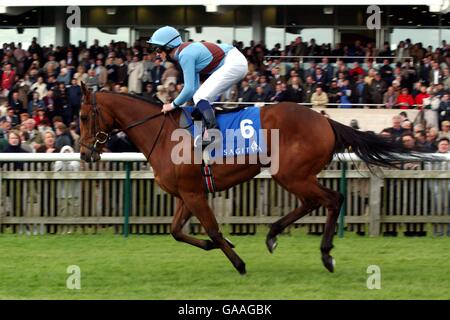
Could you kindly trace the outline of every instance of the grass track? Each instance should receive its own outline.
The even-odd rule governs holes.
[[[247,276],[240,276],[219,250],[207,252],[175,241],[169,236],[131,236],[127,239],[113,234],[89,235],[53,235],[33,237],[5,234],[0,236],[0,299],[450,299],[450,238],[405,238],[380,238],[359,237],[348,233],[344,239],[335,238],[335,248],[332,253],[337,262],[335,274],[328,273],[321,264],[319,249],[320,237],[306,235],[294,230],[292,234],[279,237],[279,246],[272,256],[266,251],[263,233],[253,236],[233,236],[229,238],[237,245],[236,251],[247,264]],[[70,290],[66,288],[67,270],[68,265],[78,265],[81,269],[81,290]],[[369,290],[366,286],[368,265],[378,265],[381,269],[381,290]]]

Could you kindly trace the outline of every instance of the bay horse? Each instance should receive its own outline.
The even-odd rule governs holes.
[[[246,274],[245,263],[235,252],[233,244],[222,235],[213,212],[208,204],[201,171],[201,164],[183,164],[175,165],[171,160],[171,150],[177,142],[171,140],[171,133],[179,127],[178,123],[181,113],[180,108],[165,114],[161,112],[161,104],[134,95],[108,92],[91,93],[82,83],[83,98],[80,114],[80,158],[88,162],[98,161],[103,147],[114,130],[124,131],[129,138],[148,159],[153,169],[156,182],[167,192],[176,198],[176,208],[171,226],[171,233],[175,239],[206,250],[220,248],[240,274]],[[277,244],[277,236],[287,227],[312,211],[322,206],[327,207],[327,216],[325,228],[320,247],[323,265],[329,272],[334,272],[334,261],[330,253],[333,246],[333,239],[340,210],[345,197],[338,192],[322,186],[318,181],[317,175],[332,159],[334,154],[349,149],[369,165],[394,166],[402,159],[398,154],[410,153],[402,147],[372,133],[362,132],[327,118],[307,107],[289,102],[282,102],[277,104],[263,107],[259,110],[262,129],[279,129],[279,160],[277,173],[271,176],[276,182],[299,199],[301,205],[271,225],[265,241],[268,249],[272,254]],[[221,191],[246,181],[260,173],[262,164],[238,164],[235,160],[234,164],[213,164],[211,168],[215,175],[216,190]],[[183,226],[192,215],[197,218],[211,240],[199,239],[183,232]],[[273,148],[268,141],[266,150],[270,153]]]

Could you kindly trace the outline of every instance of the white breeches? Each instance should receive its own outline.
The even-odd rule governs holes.
[[[216,97],[223,93],[244,78],[248,71],[248,63],[245,57],[237,48],[233,48],[226,55],[223,65],[213,73],[209,77],[199,88],[194,95],[193,100],[196,105],[201,100],[208,100],[210,103],[214,101]]]

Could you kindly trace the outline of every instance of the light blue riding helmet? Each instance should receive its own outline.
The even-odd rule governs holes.
[[[150,39],[147,42],[153,45],[164,47],[172,48],[172,49],[177,47],[181,45],[182,41],[181,36],[177,29],[174,28],[169,26],[165,26],[165,27],[160,28],[156,31],[154,33]]]

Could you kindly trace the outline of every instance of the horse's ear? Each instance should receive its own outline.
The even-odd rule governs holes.
[[[83,81],[81,81],[81,88],[83,95],[86,100],[88,100],[89,92],[89,91],[87,87]]]

